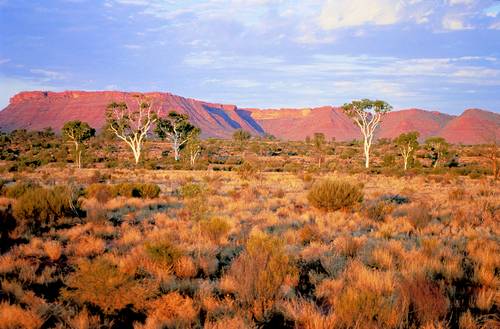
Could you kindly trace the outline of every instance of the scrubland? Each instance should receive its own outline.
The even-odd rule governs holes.
[[[15,182],[2,188],[2,231],[0,328],[36,328],[40,327],[83,328],[111,327],[120,328],[277,328],[494,328],[499,326],[500,259],[499,230],[500,190],[493,180],[444,175],[399,177],[364,174],[326,173],[273,173],[253,172],[248,175],[235,172],[104,169],[84,169],[80,171],[42,167],[34,171],[3,175],[6,180],[15,178]],[[318,189],[323,182],[340,182],[356,189],[355,197],[333,210],[318,205],[312,198],[347,199],[345,185],[335,192]]]
[[[160,144],[149,143],[148,156],[138,168],[130,168],[130,156],[117,144],[94,151],[93,160],[87,160],[86,169],[77,170],[66,163],[70,158],[62,147],[36,147],[20,152],[20,157],[0,162],[0,247],[0,328],[388,328],[498,328],[500,324],[500,190],[478,148],[455,147],[461,164],[431,168],[423,151],[406,173],[401,170],[399,160],[389,145],[380,143],[375,150],[372,169],[364,171],[356,144],[331,144],[319,153],[305,143],[249,142],[246,146],[218,141],[205,141],[203,154],[193,171],[185,162],[176,163],[162,157]],[[55,154],[52,161],[42,162],[48,154]]]

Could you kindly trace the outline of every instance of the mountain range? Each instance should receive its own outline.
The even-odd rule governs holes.
[[[143,93],[152,102],[154,106],[160,108],[160,115],[173,111],[187,114],[193,124],[201,128],[203,137],[229,138],[236,129],[243,129],[255,135],[269,134],[285,140],[302,140],[317,132],[324,133],[327,138],[334,138],[339,141],[353,140],[360,137],[359,128],[345,115],[340,107],[328,106],[313,108],[291,109],[271,109],[239,108],[235,105],[210,103],[161,92]],[[68,121],[78,119],[89,123],[92,127],[99,129],[104,125],[106,106],[113,101],[123,101],[131,105],[135,102],[133,97],[139,93],[112,91],[68,91],[60,92],[38,91],[28,91],[19,93],[12,97],[8,106],[0,112],[0,130],[11,131],[15,129],[40,130],[50,126],[57,131]],[[419,109],[405,109],[387,113],[376,132],[376,138],[394,138],[404,132],[418,131],[422,139],[432,136],[440,136],[453,143],[474,144],[487,143],[500,138],[500,114],[479,109],[468,109],[458,116]]]

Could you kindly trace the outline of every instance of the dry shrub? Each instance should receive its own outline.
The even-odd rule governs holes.
[[[158,197],[161,191],[160,187],[158,185],[151,183],[130,183],[108,184],[104,184],[98,183],[96,184],[90,184],[86,189],[86,196],[89,198],[93,198],[97,199],[100,203],[105,203],[113,197],[121,196],[125,197],[129,197],[146,198],[150,199]]]
[[[386,201],[376,201],[367,206],[365,211],[368,218],[374,221],[382,221],[394,210],[394,206],[390,203]]]
[[[236,169],[237,172],[240,178],[244,180],[250,180],[258,177],[259,169],[257,165],[251,162],[246,161]]]
[[[443,293],[441,288],[435,283],[420,275],[416,277],[404,280],[401,285],[403,291],[410,299],[416,320],[422,325],[430,323],[434,323],[442,319],[446,316],[449,306],[449,300]]]
[[[250,237],[246,245],[246,249],[233,263],[226,276],[226,277],[232,284],[238,301],[245,307],[251,307],[255,317],[262,320],[268,316],[275,303],[281,296],[281,289],[288,279],[297,272],[285,250],[284,245],[279,238],[270,236],[261,232],[254,232]]]
[[[230,223],[226,219],[218,217],[214,217],[209,220],[204,220],[200,222],[200,228],[203,233],[211,240],[215,243],[220,243],[223,238],[225,238],[231,229]]]
[[[136,325],[135,328],[140,329],[172,328],[176,328],[180,329],[185,328],[192,328],[196,326],[198,319],[199,310],[192,299],[189,297],[183,297],[177,292],[172,292],[148,303],[147,310],[148,308],[147,316],[148,316],[144,325]]]
[[[495,298],[499,298],[497,290],[483,287],[476,292],[475,297],[475,304],[477,308],[483,311],[488,311],[494,306],[495,302]]]
[[[57,241],[53,240],[49,241],[46,241],[43,246],[43,248],[47,256],[53,261],[57,261],[60,257],[62,253],[62,248],[61,244]]]
[[[478,328],[478,326],[473,316],[470,312],[470,310],[468,310],[468,311],[462,314],[459,319],[459,328],[462,329],[474,329]]]
[[[92,315],[88,312],[86,308],[85,308],[73,317],[69,319],[68,324],[71,329],[86,329],[99,328],[103,327],[100,324],[100,319],[98,315]]]
[[[198,271],[197,267],[192,258],[187,256],[181,256],[174,264],[174,271],[177,276],[181,278],[190,278],[195,277]]]
[[[62,293],[63,298],[72,300],[83,306],[86,303],[90,303],[101,308],[104,313],[108,314],[112,314],[130,305],[137,309],[143,308],[146,299],[152,295],[153,291],[146,282],[139,280],[134,280],[134,275],[123,271],[107,259],[101,257],[93,260],[83,260],[79,262],[77,271],[71,274],[66,280],[66,284],[69,289],[64,289]]]
[[[332,211],[350,208],[363,201],[363,190],[361,185],[354,185],[345,180],[329,179],[325,179],[314,184],[308,194],[308,200],[316,208],[328,211]]]
[[[298,299],[285,303],[282,307],[286,316],[294,321],[296,328],[313,329],[328,329],[337,327],[334,315],[327,312],[327,314],[316,305],[314,303],[304,299]]]
[[[341,236],[335,239],[333,243],[338,254],[343,256],[350,257],[355,257],[358,252],[363,246],[366,242],[366,237],[353,237],[349,235],[347,236]]]
[[[194,183],[187,183],[181,187],[179,191],[180,195],[184,198],[192,198],[200,196],[206,192],[206,190],[202,185]]]
[[[51,189],[39,188],[31,189],[25,192],[16,202],[13,208],[14,217],[24,226],[28,229],[35,232],[50,226],[56,225],[58,220],[66,216],[74,216],[78,214],[79,207],[78,196],[74,190],[64,186],[57,186]]]
[[[145,246],[145,251],[149,258],[161,266],[166,268],[170,268],[183,256],[184,252],[178,247],[169,241],[167,240],[164,240],[147,243]]]
[[[237,315],[233,317],[219,319],[216,321],[209,321],[205,323],[204,328],[207,329],[248,329],[257,328],[257,326],[240,316]]]
[[[70,251],[73,255],[81,257],[85,257],[99,255],[103,253],[106,245],[104,240],[90,235],[86,235],[74,242],[69,246]]]
[[[361,326],[365,328],[398,328],[404,326],[407,320],[408,308],[408,300],[395,288],[395,277],[389,272],[382,272],[369,269],[359,262],[356,261],[351,263],[344,273],[344,285],[339,295],[330,297],[333,301],[336,319],[341,327],[353,328]]]
[[[35,329],[40,328],[44,322],[38,315],[31,311],[25,310],[17,305],[11,305],[6,302],[0,302],[0,329],[11,329],[16,328]]]
[[[431,210],[428,204],[424,202],[420,202],[407,208],[407,216],[410,223],[417,229],[422,229],[430,223],[432,219]]]
[[[105,184],[95,183],[96,184],[91,184],[86,188],[85,193],[87,197],[88,198],[92,198],[96,199],[99,203],[103,204],[107,202],[112,198],[112,194],[109,185]]]

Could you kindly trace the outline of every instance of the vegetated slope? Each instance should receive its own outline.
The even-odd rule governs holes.
[[[478,109],[468,109],[459,116],[450,121],[440,132],[438,136],[441,136],[451,143],[476,144],[489,143],[500,140],[500,114]]]
[[[324,133],[328,139],[333,137],[340,142],[360,138],[359,128],[342,112],[341,108],[328,106],[310,109],[241,109],[234,105],[215,104],[178,96],[168,93],[153,92],[144,94],[157,106],[161,108],[161,116],[173,110],[182,113],[188,114],[192,123],[201,128],[203,137],[229,138],[236,129],[244,129],[255,135],[269,134],[285,140],[302,140],[317,133]],[[68,121],[77,119],[88,122],[93,128],[100,129],[105,123],[106,106],[113,101],[124,101],[131,105],[135,102],[134,96],[139,93],[112,91],[102,91],[90,92],[78,91],[50,92],[34,91],[20,93],[11,98],[10,104],[0,113],[0,129],[7,131],[17,129],[40,130],[50,126],[57,131]],[[489,142],[500,137],[500,114],[476,109],[466,111],[457,117],[438,112],[415,109],[408,110],[394,111],[386,115],[376,133],[377,138],[394,138],[402,133],[410,131],[419,131],[422,140],[431,136],[441,136],[454,143],[474,144]]]

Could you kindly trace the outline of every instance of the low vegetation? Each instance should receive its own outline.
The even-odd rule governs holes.
[[[385,140],[370,144],[368,169],[362,142],[331,142],[319,133],[305,142],[283,142],[271,137],[256,138],[237,130],[233,140],[198,140],[199,131],[192,127],[179,139],[192,138],[174,150],[166,143],[143,136],[140,144],[141,156],[130,158],[130,147],[103,134],[85,140],[76,157],[71,152],[77,146],[67,144],[52,132],[13,132],[3,137],[0,157],[0,328],[400,328],[499,328],[500,218],[500,192],[491,153],[483,157],[484,146],[455,146],[433,138],[419,147],[418,135],[409,134],[395,141]],[[115,121],[115,129],[133,133]],[[184,122],[186,118],[173,115],[170,119]],[[109,110],[119,112],[121,104]],[[141,110],[151,109],[145,102]],[[163,122],[168,132],[171,123]]]

